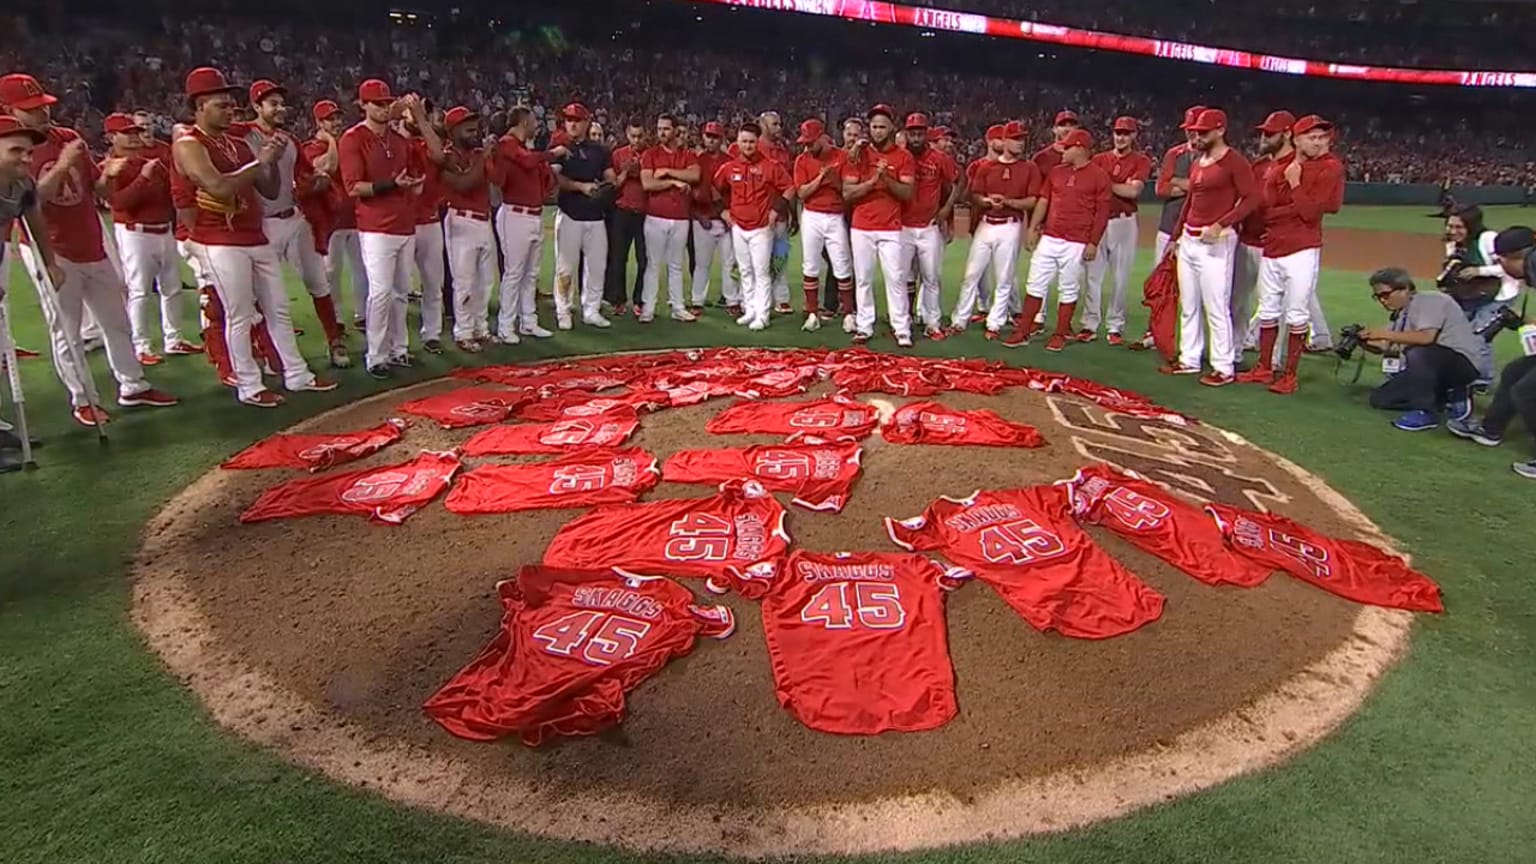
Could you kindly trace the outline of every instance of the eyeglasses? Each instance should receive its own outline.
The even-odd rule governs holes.
[[[1383,302],[1398,290],[1398,288],[1390,288],[1385,291],[1373,292],[1373,296],[1378,303]]]

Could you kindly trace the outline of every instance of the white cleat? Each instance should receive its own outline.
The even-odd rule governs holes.
[[[539,339],[544,339],[551,338],[554,334],[550,331],[542,327],[536,324],[523,326],[520,331],[521,335]]]
[[[559,314],[556,321],[557,329],[564,331],[568,331],[573,329],[573,322],[571,314]]]
[[[813,311],[807,317],[801,329],[806,332],[814,332],[820,329],[821,323],[818,315]]]
[[[592,314],[583,316],[583,323],[588,326],[603,329],[611,327],[611,322],[600,314],[594,313]]]
[[[856,332],[856,317],[852,314],[848,314],[843,317],[842,327],[845,334],[852,334]]]
[[[759,319],[755,319],[748,324],[748,329],[755,332],[765,330],[768,325],[767,321],[760,318]]]
[[[691,312],[685,309],[680,309],[672,312],[671,316],[672,320],[683,323],[694,323],[698,321],[698,316]]]
[[[509,332],[505,334],[498,334],[493,337],[496,343],[506,345],[518,345],[522,341],[516,332]]]
[[[913,346],[913,340],[909,333],[901,333],[896,335],[896,342],[899,347],[905,348],[909,348]]]
[[[756,316],[751,313],[747,313],[736,319],[736,324],[739,326],[748,326],[756,320]]]

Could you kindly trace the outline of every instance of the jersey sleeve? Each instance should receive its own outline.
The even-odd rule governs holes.
[[[366,166],[359,139],[354,134],[345,134],[338,143],[339,170],[347,194],[353,195],[352,188],[357,184],[367,182]]]
[[[923,514],[903,519],[888,517],[884,520],[888,536],[894,543],[909,551],[939,551],[943,546],[942,540],[936,529],[930,511]]]

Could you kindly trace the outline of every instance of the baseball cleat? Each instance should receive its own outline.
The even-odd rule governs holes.
[[[176,397],[152,388],[132,394],[120,395],[117,401],[120,406],[127,407],[168,407],[176,405],[179,401]]]
[[[1296,374],[1283,374],[1269,385],[1267,389],[1273,393],[1281,395],[1288,395],[1296,392],[1298,388],[1298,382]]]
[[[748,326],[756,320],[756,315],[749,313],[745,313],[736,318],[736,324],[739,326]]]
[[[1216,387],[1225,386],[1229,384],[1234,383],[1235,379],[1233,375],[1213,371],[1204,375],[1199,379],[1199,383],[1206,386]]]
[[[283,404],[283,398],[277,393],[268,390],[264,390],[256,393],[251,396],[238,398],[241,403],[255,407],[264,408],[275,408]]]
[[[846,334],[855,334],[857,329],[855,314],[850,313],[843,316],[843,329]]]
[[[556,319],[556,325],[558,330],[565,331],[569,331],[573,329],[573,317],[569,314],[557,314]]]
[[[702,317],[705,312],[705,306],[701,304],[693,304],[688,307],[688,311],[696,317]]]
[[[386,380],[392,377],[392,373],[387,365],[381,364],[368,367],[366,371],[369,376],[378,380]]]
[[[948,334],[943,328],[937,327],[925,329],[925,337],[932,341],[943,341],[948,338]]]
[[[1236,374],[1237,383],[1248,383],[1268,385],[1275,383],[1274,370],[1259,365],[1249,370]]]
[[[611,322],[600,314],[583,315],[583,324],[601,329],[605,329],[611,327]]]
[[[743,307],[739,304],[728,304],[723,308],[725,308],[727,315],[732,318],[740,318],[744,313]]]
[[[654,312],[648,308],[644,309],[636,306],[636,319],[638,323],[647,324],[654,322]]]
[[[483,350],[478,340],[468,339],[466,340],[458,340],[454,343],[460,351],[466,353],[479,353]]]
[[[509,331],[505,334],[497,334],[492,337],[496,343],[506,345],[519,345],[521,342],[521,337],[514,331]]]
[[[988,341],[995,341],[1001,338],[1001,334],[1000,331],[988,328],[985,332],[985,339]]]
[[[1200,367],[1190,367],[1177,364],[1171,365],[1163,365],[1158,368],[1159,373],[1167,375],[1197,375],[1201,373]]]
[[[18,359],[34,359],[40,356],[38,352],[17,346],[15,352]]]
[[[1003,346],[1009,348],[1017,348],[1029,345],[1032,333],[1021,328],[1017,328],[1001,341]]]
[[[429,339],[424,341],[423,348],[427,353],[434,354],[442,354],[445,349],[440,339]]]
[[[75,422],[82,426],[93,427],[110,422],[110,417],[104,410],[87,406],[77,406],[72,409],[72,416]]]
[[[1067,337],[1060,334],[1053,334],[1048,341],[1044,349],[1053,352],[1059,352],[1063,351],[1067,343]]]
[[[815,312],[809,313],[801,329],[806,332],[814,332],[820,329],[821,324],[821,320]]]
[[[297,392],[328,392],[338,389],[338,384],[334,381],[317,377],[314,377],[310,383],[304,385],[288,388],[292,391]]]
[[[1076,342],[1083,343],[1090,343],[1096,340],[1096,332],[1092,330],[1082,329],[1074,336]]]
[[[387,362],[390,367],[409,368],[414,365],[414,357],[408,353],[389,358]]]
[[[776,304],[773,311],[777,314],[784,315],[792,314],[794,310],[792,306],[789,303],[785,302]]]
[[[136,356],[141,366],[146,367],[158,365],[162,362],[162,358],[154,353],[148,352],[139,352]]]
[[[190,342],[186,340],[176,340],[169,344],[165,348],[165,354],[175,356],[197,355],[203,353],[203,346],[199,344]]]
[[[860,345],[868,343],[871,338],[871,334],[860,332],[855,332],[852,336],[851,343]]]
[[[699,317],[686,309],[680,309],[673,312],[671,316],[672,320],[682,323],[696,323]]]
[[[520,335],[527,336],[538,339],[545,339],[553,337],[554,334],[536,323],[535,324],[523,326],[520,330]]]
[[[1106,343],[1111,346],[1116,347],[1124,345],[1124,340],[1121,334],[1110,332],[1106,338]]]
[[[352,362],[348,350],[344,344],[338,343],[331,346],[329,350],[329,359],[330,363],[333,368],[342,369],[350,368]]]
[[[752,320],[747,326],[749,330],[756,332],[765,330],[768,326],[766,321],[760,318]]]
[[[898,333],[895,338],[896,344],[900,347],[905,348],[909,348],[913,346],[913,341],[911,335],[907,333]]]

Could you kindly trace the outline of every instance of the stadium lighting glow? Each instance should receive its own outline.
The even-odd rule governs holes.
[[[691,0],[698,3],[771,10],[920,28],[927,31],[945,30],[1140,55],[1189,62],[1248,69],[1279,74],[1424,85],[1509,88],[1536,88],[1536,72],[1428,69],[1348,64],[1288,57],[1084,29],[935,8],[909,6],[885,0]]]

